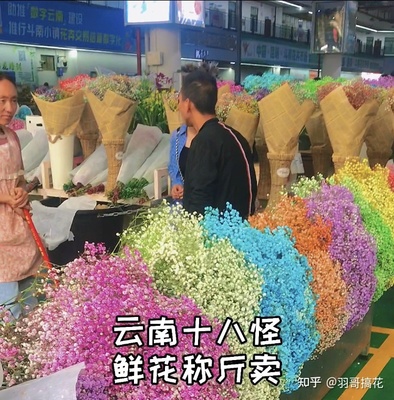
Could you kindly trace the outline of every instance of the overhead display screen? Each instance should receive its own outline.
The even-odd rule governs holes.
[[[176,22],[186,25],[205,27],[204,10],[204,1],[176,1],[177,4],[176,9]]]
[[[126,24],[163,23],[167,23],[171,22],[171,1],[126,1],[125,16],[125,20]]]

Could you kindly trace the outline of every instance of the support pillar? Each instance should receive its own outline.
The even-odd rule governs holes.
[[[148,40],[146,44],[146,63],[149,73],[162,73],[168,77],[172,78],[175,87],[180,75],[181,63],[181,44],[179,28],[166,29],[164,28],[151,28],[148,33],[147,38]]]
[[[342,63],[342,54],[325,54],[323,55],[322,56],[322,77],[329,76],[335,79],[340,77],[341,73]]]

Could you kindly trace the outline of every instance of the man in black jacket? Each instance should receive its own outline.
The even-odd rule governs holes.
[[[185,76],[179,96],[179,110],[187,125],[195,128],[198,133],[192,142],[189,152],[186,167],[183,204],[186,211],[203,214],[205,207],[211,206],[221,211],[225,209],[227,201],[245,218],[254,213],[257,186],[252,154],[247,141],[240,133],[218,121],[215,114],[215,107],[217,100],[217,90],[216,79],[206,71],[197,70]]]

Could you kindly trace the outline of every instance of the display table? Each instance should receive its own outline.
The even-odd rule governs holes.
[[[59,190],[51,188],[47,189],[42,188],[36,189],[29,193],[31,194],[29,195],[41,197],[44,199],[51,197],[61,198],[62,199],[66,199],[70,197],[64,190]],[[105,195],[104,193],[96,193],[92,194],[86,194],[83,196],[87,196],[92,199],[100,203],[111,203],[109,199]],[[126,199],[128,200],[122,199],[118,200],[118,204],[128,205],[139,204],[150,206],[150,200],[141,204],[140,199],[133,198],[135,199]]]
[[[53,250],[48,251],[49,259],[53,265],[64,265],[78,257],[84,250],[85,242],[98,243],[104,243],[108,252],[115,251],[119,243],[119,234],[125,229],[137,218],[140,211],[151,205],[149,201],[141,205],[138,199],[123,200],[111,205],[104,193],[89,194],[83,195],[95,200],[98,204],[98,208],[91,210],[80,210],[76,212],[70,230],[73,235],[73,239],[62,243]],[[62,190],[50,189],[37,189],[30,193],[31,199],[40,201],[44,206],[51,207],[57,207],[70,196]]]

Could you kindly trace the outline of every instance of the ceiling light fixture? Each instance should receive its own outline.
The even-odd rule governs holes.
[[[357,25],[356,23],[356,27],[358,28],[367,30],[373,32],[377,33],[378,31],[375,29],[374,29],[360,25]]]
[[[280,3],[290,6],[297,8],[300,10],[302,9],[302,6],[297,5],[286,1],[284,1],[279,0],[276,2]]]

